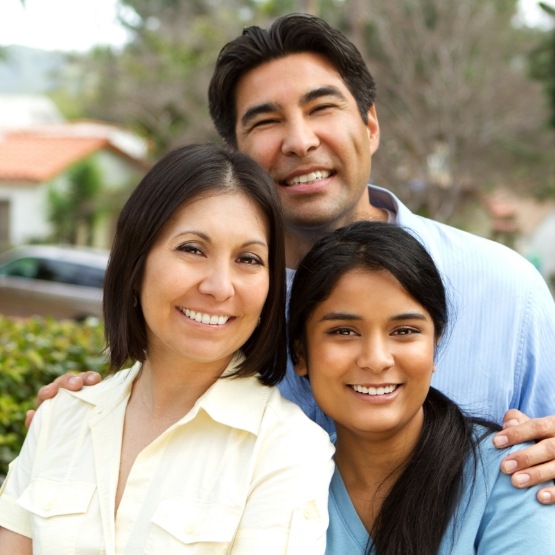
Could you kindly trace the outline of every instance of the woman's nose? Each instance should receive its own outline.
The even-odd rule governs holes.
[[[223,301],[233,296],[235,292],[233,282],[231,269],[226,264],[219,264],[211,267],[210,269],[202,279],[199,285],[199,291],[204,294],[212,296],[219,301]]]

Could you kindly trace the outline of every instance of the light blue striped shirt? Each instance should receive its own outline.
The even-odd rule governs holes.
[[[450,325],[444,337],[436,363],[437,371],[433,376],[432,385],[451,398],[466,412],[499,422],[508,408],[518,408],[531,417],[536,417],[555,414],[555,304],[545,281],[533,265],[514,251],[499,244],[440,223],[414,214],[391,193],[375,186],[368,186],[372,204],[391,213],[393,222],[411,231],[429,251],[440,271],[445,282],[450,302]],[[317,407],[305,379],[297,377],[289,363],[287,375],[280,388],[283,395],[300,405],[307,415],[330,431],[334,425]],[[294,271],[288,271],[289,280],[293,278]]]

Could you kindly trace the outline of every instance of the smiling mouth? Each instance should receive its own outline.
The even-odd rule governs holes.
[[[389,394],[396,390],[400,385],[391,385],[376,387],[367,387],[359,385],[349,385],[355,392],[367,395],[374,396],[380,396]]]
[[[180,311],[188,318],[197,322],[205,324],[214,325],[222,325],[226,323],[231,317],[224,315],[213,315],[206,313],[197,312],[187,308],[180,307]]]
[[[319,181],[327,178],[331,176],[332,172],[328,170],[320,170],[296,176],[283,182],[284,185],[289,186],[297,185],[302,184],[308,184],[315,183]]]

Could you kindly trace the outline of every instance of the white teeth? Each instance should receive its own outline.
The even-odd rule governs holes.
[[[387,394],[391,393],[398,387],[395,385],[390,385],[382,387],[366,387],[359,385],[351,385],[350,387],[357,392],[369,395],[375,396]]]
[[[331,175],[331,171],[316,171],[306,174],[297,176],[291,179],[286,181],[286,185],[294,185],[298,184],[311,182],[316,181],[327,178]]]
[[[221,325],[225,324],[228,320],[230,316],[218,315],[212,315],[205,313],[196,312],[187,308],[181,308],[182,313],[189,318],[196,321],[204,324],[217,325]]]

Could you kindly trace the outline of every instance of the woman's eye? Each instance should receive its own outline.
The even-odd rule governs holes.
[[[264,263],[261,258],[255,255],[250,254],[248,255],[244,255],[238,258],[239,262],[249,265],[264,265]]]
[[[203,253],[201,249],[198,246],[194,245],[187,244],[183,245],[180,245],[178,248],[179,251],[193,254],[202,255]]]

